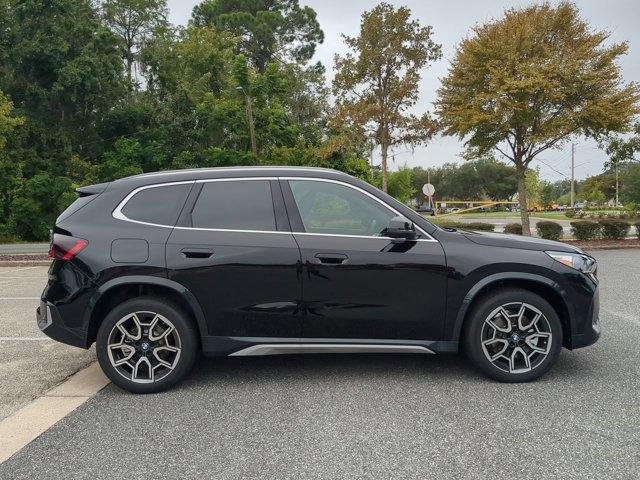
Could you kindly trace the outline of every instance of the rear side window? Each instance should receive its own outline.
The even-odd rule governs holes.
[[[135,194],[124,206],[121,211],[129,219],[147,223],[170,226],[174,226],[193,183],[185,184],[172,185],[153,187],[144,189]]]
[[[205,183],[192,212],[192,223],[194,228],[276,231],[276,226],[270,184],[269,180],[242,180],[238,181],[221,181]]]

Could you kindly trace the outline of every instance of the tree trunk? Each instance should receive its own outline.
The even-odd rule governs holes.
[[[383,143],[381,146],[381,162],[382,184],[382,189],[386,194],[388,191],[388,182],[387,163],[388,149],[388,145]]]
[[[527,168],[521,159],[520,161],[516,162],[516,167],[518,191],[518,198],[521,216],[522,230],[523,235],[527,236],[531,236],[531,232],[529,214],[527,207],[526,192],[526,184],[525,179]]]

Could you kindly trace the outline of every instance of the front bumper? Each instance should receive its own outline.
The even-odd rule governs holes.
[[[599,290],[596,288],[589,310],[589,313],[582,332],[571,336],[570,348],[573,349],[585,347],[592,345],[599,339],[602,329],[599,319]]]

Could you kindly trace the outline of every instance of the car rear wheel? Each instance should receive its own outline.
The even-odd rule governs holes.
[[[506,289],[486,297],[471,311],[464,333],[465,350],[472,363],[484,373],[497,380],[504,382],[525,382],[538,378],[548,371],[557,360],[563,343],[561,322],[554,308],[543,298],[531,292],[520,289]]]
[[[154,297],[141,297],[124,302],[115,308],[106,316],[99,329],[96,341],[97,356],[102,369],[112,382],[122,388],[134,393],[152,393],[167,389],[183,378],[191,368],[195,360],[197,347],[197,337],[190,319],[176,306]]]

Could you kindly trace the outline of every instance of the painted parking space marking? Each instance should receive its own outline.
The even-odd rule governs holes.
[[[0,337],[0,342],[8,342],[12,341],[16,342],[27,341],[52,341],[54,340],[46,336],[38,337],[32,336],[34,337]]]
[[[0,297],[0,301],[9,300],[40,300],[40,297]]]

